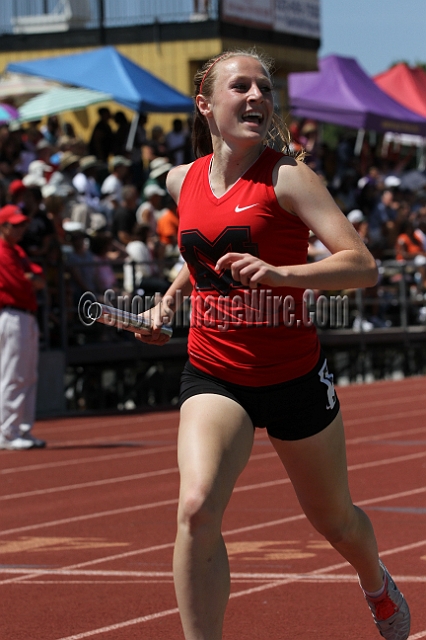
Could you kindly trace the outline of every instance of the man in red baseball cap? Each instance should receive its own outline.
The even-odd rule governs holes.
[[[28,222],[27,218],[18,206],[10,204],[0,208],[0,449],[15,450],[23,450],[44,447],[45,442],[34,437],[31,432],[35,419],[39,333],[38,324],[35,316],[37,309],[36,291],[44,287],[45,283],[41,267],[29,261],[24,251],[17,243],[21,240]]]
[[[7,223],[14,226],[23,224],[28,222],[28,217],[24,215],[22,211],[18,206],[11,204],[5,206],[0,209],[0,225]]]

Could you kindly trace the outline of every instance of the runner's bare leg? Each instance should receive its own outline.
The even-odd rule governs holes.
[[[379,566],[377,544],[372,525],[367,515],[360,509],[353,505],[349,490],[344,431],[340,412],[331,424],[319,434],[298,441],[283,441],[270,437],[272,443],[285,467],[295,490],[302,508],[312,524],[353,567],[357,571],[363,588],[372,592],[379,590],[383,583],[381,570]]]
[[[189,398],[182,406],[178,443],[178,457],[181,481],[178,515],[178,528],[174,556],[174,569],[175,587],[185,640],[221,640],[224,616],[230,590],[229,562],[221,531],[222,517],[231,496],[236,480],[246,465],[251,452],[254,435],[253,425],[243,408],[231,399],[213,394],[204,394]]]

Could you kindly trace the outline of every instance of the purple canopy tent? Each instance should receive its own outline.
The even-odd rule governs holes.
[[[311,119],[352,128],[383,132],[391,131],[426,136],[426,119],[403,106],[381,90],[369,76],[364,72],[355,59],[331,55],[319,60],[319,72],[290,73],[288,79],[289,97],[291,114],[295,117]]]

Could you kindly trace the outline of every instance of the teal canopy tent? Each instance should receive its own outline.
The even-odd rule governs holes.
[[[19,122],[28,122],[40,119],[45,116],[61,113],[65,111],[75,111],[96,103],[109,101],[113,98],[110,94],[79,88],[73,88],[57,87],[39,95],[29,100],[19,108]]]

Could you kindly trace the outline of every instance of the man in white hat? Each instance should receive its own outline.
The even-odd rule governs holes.
[[[119,205],[122,199],[122,189],[131,165],[131,161],[127,158],[123,156],[114,156],[111,161],[111,173],[106,177],[101,186],[101,198],[103,198],[102,202],[110,213],[110,218],[109,222],[111,222],[113,212]]]
[[[158,157],[151,161],[149,165],[150,172],[149,170],[148,178],[144,185],[144,188],[152,184],[159,186],[164,189],[167,176],[168,173],[173,166],[166,157]]]
[[[66,198],[76,195],[76,190],[73,184],[73,180],[79,165],[80,157],[70,151],[66,151],[62,153],[58,170],[53,173],[49,183],[53,187],[55,187],[55,192],[56,194]]]
[[[139,207],[136,212],[136,219],[139,224],[144,224],[149,226],[152,234],[156,236],[157,222],[162,213],[163,199],[166,194],[166,191],[156,184],[149,184],[144,187],[143,195],[145,200]]]
[[[45,176],[46,172],[50,173],[53,171],[52,167],[41,160],[34,160],[29,164],[27,173],[22,180],[23,184],[27,187],[42,187],[47,184],[47,180]]]
[[[347,219],[351,222],[355,229],[366,244],[368,243],[368,223],[367,219],[361,209],[354,209],[347,214]]]
[[[74,187],[79,195],[81,201],[85,202],[89,206],[95,209],[98,209],[100,204],[100,189],[96,180],[97,175],[101,164],[93,154],[88,156],[85,156],[80,159],[78,169],[72,181]]]

